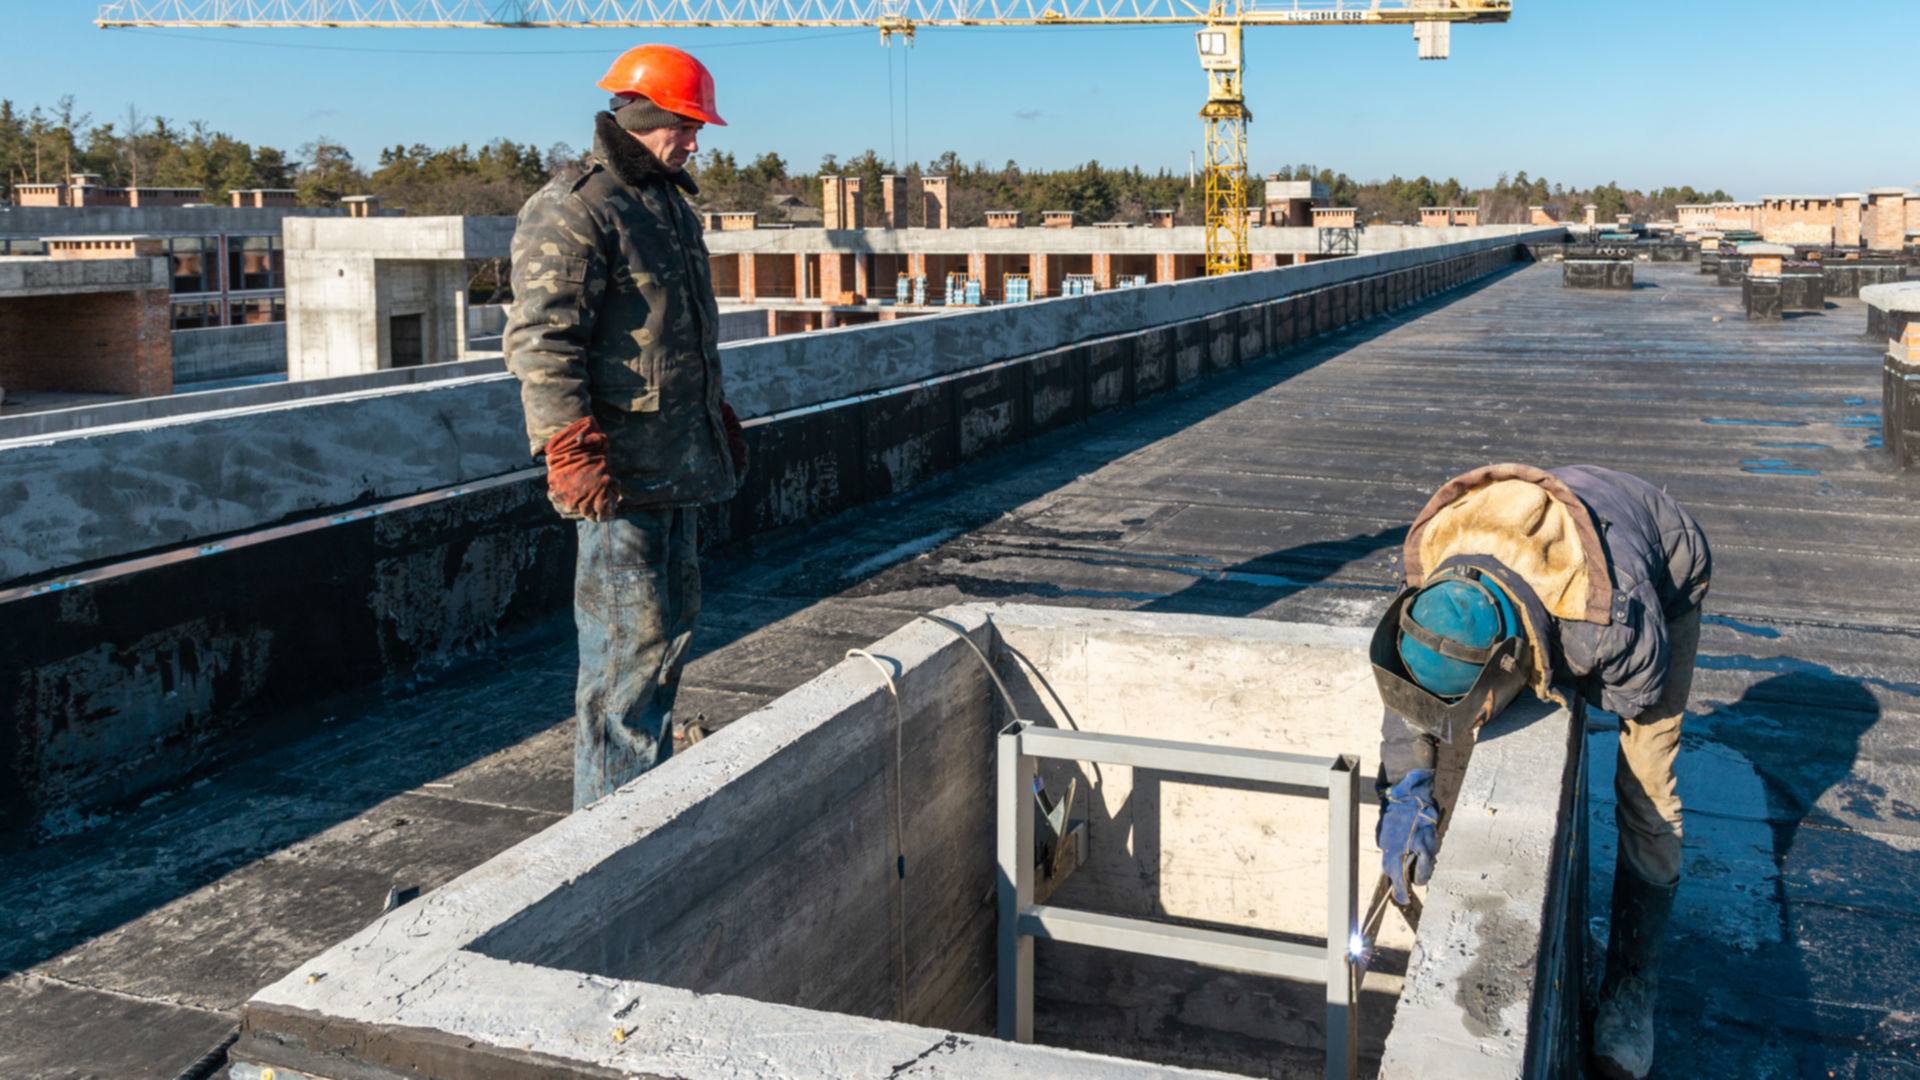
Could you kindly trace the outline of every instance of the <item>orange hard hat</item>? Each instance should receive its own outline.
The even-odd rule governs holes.
[[[727,124],[717,113],[713,77],[705,66],[685,51],[663,44],[647,44],[630,49],[618,58],[597,85],[615,95],[640,94],[670,112],[719,126]]]

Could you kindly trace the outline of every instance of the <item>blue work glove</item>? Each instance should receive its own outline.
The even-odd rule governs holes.
[[[1382,854],[1384,872],[1391,881],[1395,903],[1404,906],[1410,901],[1409,884],[1424,884],[1429,880],[1437,851],[1437,826],[1439,812],[1433,796],[1433,770],[1415,769],[1410,771],[1386,792],[1387,803],[1380,817],[1377,838]]]

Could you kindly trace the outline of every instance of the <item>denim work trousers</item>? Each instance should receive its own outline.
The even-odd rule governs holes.
[[[579,645],[579,667],[576,696],[575,810],[590,804],[668,758],[672,752],[672,710],[687,649],[701,602],[695,508],[624,513],[609,522],[578,522],[575,611]]]
[[[1615,783],[1619,853],[1646,882],[1665,886],[1679,880],[1682,856],[1682,810],[1674,767],[1679,747],[1683,719],[1693,676],[1700,632],[1701,611],[1697,607],[1667,625],[1671,658],[1667,683],[1659,701],[1635,720],[1621,720]]]

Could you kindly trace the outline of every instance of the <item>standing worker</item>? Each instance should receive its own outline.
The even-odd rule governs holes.
[[[1655,1050],[1653,1021],[1662,946],[1680,875],[1682,822],[1674,768],[1699,638],[1700,606],[1709,586],[1711,555],[1703,531],[1677,501],[1638,477],[1589,465],[1547,470],[1507,463],[1463,474],[1436,492],[1408,532],[1403,554],[1406,584],[1376,631],[1371,655],[1386,706],[1378,788],[1383,806],[1378,837],[1396,901],[1407,903],[1409,883],[1426,883],[1438,851],[1438,810],[1433,789],[1437,744],[1466,734],[1498,713],[1525,686],[1565,705],[1554,684],[1576,688],[1585,700],[1620,717],[1615,781],[1618,845],[1605,972],[1593,1033],[1594,1062],[1603,1077],[1645,1080]]]
[[[672,46],[642,45],[621,55],[597,86],[614,95],[608,109],[596,115],[592,154],[585,162],[563,168],[522,207],[512,246],[512,302],[503,337],[508,367],[520,380],[531,448],[547,462],[549,499],[563,516],[578,521],[575,610],[579,641],[574,808],[587,806],[672,754],[672,705],[700,603],[697,508],[732,498],[746,469],[747,446],[724,395],[717,343],[718,315],[701,223],[681,194],[698,192],[684,168],[706,123],[725,125],[716,110],[713,77],[699,61]]]

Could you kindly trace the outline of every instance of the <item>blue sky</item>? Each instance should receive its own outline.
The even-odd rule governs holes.
[[[481,143],[500,136],[541,146],[588,141],[589,114],[606,100],[593,84],[622,48],[661,39],[697,54],[715,71],[726,129],[710,129],[705,144],[746,157],[772,149],[799,167],[865,150],[922,161],[950,148],[966,159],[1060,167],[1095,158],[1108,165],[1182,169],[1199,145],[1204,84],[1188,29],[925,30],[913,47],[882,48],[877,32],[772,30],[618,31],[99,30],[90,23],[98,5],[80,0],[7,0],[11,42],[0,91],[18,105],[47,104],[70,92],[97,118],[122,117],[128,105],[181,122],[197,119],[249,141],[293,148],[324,134],[370,165],[383,145]],[[1455,28],[1451,60],[1419,62],[1406,27],[1260,28],[1247,32],[1251,167],[1260,172],[1307,161],[1371,180],[1396,173],[1483,184],[1517,170],[1578,186],[1613,180],[1630,187],[1689,183],[1742,197],[1920,183],[1920,152],[1890,117],[1910,111],[1916,83],[1905,53],[1920,36],[1920,0],[1517,0],[1510,24]]]

